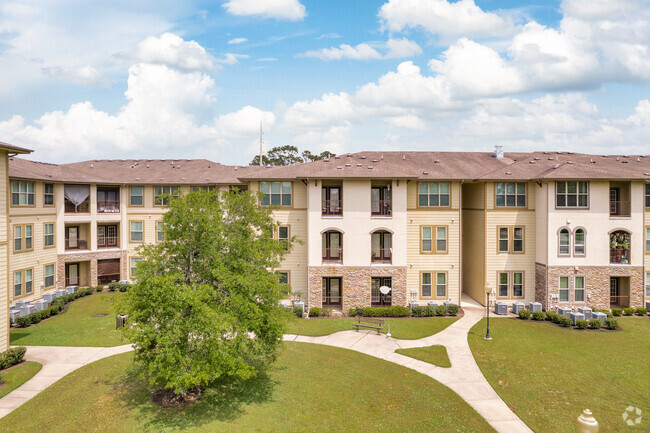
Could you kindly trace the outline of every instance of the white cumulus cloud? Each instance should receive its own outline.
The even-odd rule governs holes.
[[[163,64],[171,67],[189,70],[202,70],[206,71],[214,69],[216,64],[216,59],[210,54],[199,44],[195,41],[186,41],[180,37],[172,33],[166,32],[159,37],[149,36],[137,46],[137,58],[142,62]]]
[[[279,20],[283,19],[293,21],[302,20],[306,15],[306,8],[297,0],[230,0],[223,4],[227,12],[233,15],[244,16],[258,16],[264,18],[273,18]]]
[[[384,43],[375,42],[371,43],[364,42],[354,46],[342,43],[339,47],[325,48],[318,50],[307,51],[300,56],[316,58],[326,61],[349,59],[366,61],[373,60],[412,57],[421,54],[422,50],[418,44],[405,38],[391,39]]]

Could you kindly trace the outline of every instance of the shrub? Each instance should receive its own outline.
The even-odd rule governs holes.
[[[303,314],[303,307],[299,306],[294,306],[292,311],[295,316],[299,318],[302,318]]]
[[[102,292],[104,288],[104,286],[103,285],[99,285],[94,289],[98,292]]]
[[[643,316],[647,314],[647,309],[645,308],[637,308],[636,310],[636,314],[640,316]]]
[[[121,292],[126,292],[131,285],[131,284],[125,283],[113,282],[109,283],[108,288],[110,292],[113,292],[117,290]]]
[[[440,305],[436,307],[436,312],[435,312],[437,316],[445,316],[447,313],[447,307],[444,305]]]
[[[86,293],[85,294],[86,296],[91,295],[92,295],[93,291],[93,288],[91,287],[89,287],[85,289]]]
[[[314,307],[309,309],[309,316],[314,317],[319,317],[330,316],[333,309],[329,308],[318,308]]]
[[[623,313],[626,316],[632,316],[634,314],[635,310],[636,309],[632,308],[627,307],[629,308],[624,308]]]
[[[59,311],[58,307],[52,306],[51,305],[48,309],[49,313],[50,311],[50,316],[52,316],[57,315]]]
[[[605,322],[605,326],[607,329],[614,330],[618,329],[619,327],[618,321],[616,319],[610,318],[612,319],[607,319]]]
[[[519,318],[523,320],[528,320],[531,316],[532,314],[530,310],[524,309],[520,309],[518,312]]]
[[[536,311],[532,313],[532,319],[538,321],[543,321],[546,317],[546,313],[541,311]]]
[[[583,320],[581,319],[576,321],[576,325],[575,326],[579,329],[587,329],[589,323],[587,320]]]
[[[589,329],[600,329],[600,328],[602,325],[600,319],[591,319],[588,321],[588,325]]]
[[[358,312],[359,309],[355,308],[350,308],[348,311],[348,315],[351,317],[356,317],[354,316],[360,315]]]
[[[368,317],[407,317],[411,315],[411,311],[407,307],[399,306],[392,306],[390,307],[366,307],[362,309],[357,309],[357,315]]]
[[[0,353],[0,369],[5,369],[17,364],[23,361],[24,356],[26,352],[26,347],[15,347],[9,349],[4,352]]]
[[[459,310],[459,306],[455,304],[451,304],[447,306],[447,315],[451,316],[455,316],[458,314]]]
[[[414,317],[431,317],[435,315],[435,308],[436,307],[427,305],[428,306],[417,306],[412,308],[411,311],[411,316]]]
[[[573,324],[572,320],[569,318],[561,315],[557,315],[559,316],[558,322],[557,322],[560,326],[565,327],[571,327]]]
[[[22,328],[27,327],[31,325],[31,319],[30,315],[25,315],[27,316],[22,316],[17,318],[16,320],[16,324],[17,326]]]
[[[553,323],[560,324],[560,323],[562,320],[562,318],[566,318],[566,317],[558,313],[554,313],[551,320],[552,320]]]
[[[611,310],[612,315],[615,316],[621,316],[622,312],[622,309],[616,308],[615,308]]]
[[[548,311],[544,313],[546,314],[545,320],[549,321],[553,321],[553,320],[555,316],[557,314],[551,311]]]

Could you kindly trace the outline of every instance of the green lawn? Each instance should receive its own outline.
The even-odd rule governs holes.
[[[115,328],[115,313],[113,309],[113,301],[122,295],[118,292],[115,293],[104,293],[83,297],[69,304],[67,311],[28,328],[16,328],[11,330],[10,337],[12,345],[68,346],[117,346],[125,343],[120,337],[120,333]],[[93,317],[93,315],[107,314],[102,317]]]
[[[70,432],[257,432],[273,433],[334,431],[339,432],[493,432],[492,428],[468,405],[447,388],[430,378],[395,364],[345,349],[298,343],[285,343],[278,360],[268,373],[244,385],[223,386],[208,390],[200,402],[190,408],[164,410],[150,403],[150,394],[131,366],[131,354],[118,355],[99,361],[75,371],[0,420],[0,431],[25,432],[43,431]]]
[[[624,332],[577,331],[554,326],[546,322],[523,321],[502,318],[490,321],[491,341],[484,340],[486,323],[484,319],[472,328],[468,338],[475,359],[489,382],[515,413],[537,433],[568,431],[566,426],[573,426],[584,408],[590,409],[601,426],[600,431],[612,432],[633,431],[648,431],[650,419],[644,419],[639,426],[629,427],[623,423],[622,414],[628,405],[639,407],[644,413],[650,413],[650,321],[646,318],[624,318],[619,320]]]
[[[385,319],[384,328],[381,332],[386,334],[389,326],[392,337],[398,339],[420,339],[438,333],[450,325],[458,319],[451,317],[445,318],[441,317],[439,318],[391,318]],[[354,322],[354,318],[312,318],[308,319],[296,319],[290,321],[286,333],[293,334],[312,336],[319,336],[328,335],[339,331],[354,330],[352,323]]]
[[[3,371],[0,375],[0,399],[26,382],[41,370],[42,366],[40,363],[34,362],[27,362],[23,364]]]
[[[397,349],[396,353],[411,357],[434,365],[447,368],[451,367],[451,363],[448,356],[445,346],[437,345],[432,345],[434,346],[404,349]]]

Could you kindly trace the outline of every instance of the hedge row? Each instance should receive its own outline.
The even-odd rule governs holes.
[[[545,312],[537,311],[532,313],[528,310],[520,310],[518,314],[520,319],[527,320],[532,317],[532,319],[538,321],[545,320],[550,321],[563,327],[570,327],[574,325],[571,319],[558,313],[552,312]],[[600,329],[603,325],[599,319],[591,319],[589,320],[577,320],[575,327],[579,329]],[[605,328],[612,330],[618,329],[619,326],[617,320],[612,318],[607,318],[604,324]]]
[[[24,328],[57,314],[62,310],[64,305],[72,301],[85,296],[93,294],[93,288],[90,287],[85,289],[79,289],[74,293],[55,298],[49,307],[43,310],[39,311],[23,316],[17,318],[15,322],[18,327]]]
[[[3,370],[12,366],[18,364],[23,361],[24,356],[26,352],[26,347],[15,347],[9,349],[4,352],[0,353],[0,370]]]
[[[451,316],[457,316],[459,309],[459,305],[451,305],[447,306],[441,305],[436,307],[430,306],[416,306],[411,309],[402,306],[380,307],[350,308],[348,312],[348,316],[381,317],[414,317]],[[310,309],[310,316],[312,309]]]
[[[131,286],[132,285],[128,283],[110,282],[108,286],[108,290],[111,292],[117,291],[122,292],[126,292]]]

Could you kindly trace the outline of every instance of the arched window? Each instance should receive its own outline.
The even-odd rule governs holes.
[[[338,262],[342,261],[342,233],[335,231],[327,231],[322,234],[322,257],[323,261],[333,261]]]
[[[376,231],[371,234],[371,262],[387,263],[391,263],[392,251],[392,234],[387,231]]]
[[[585,255],[585,232],[584,230],[579,228],[575,230],[574,235],[574,255]]]
[[[630,255],[631,250],[630,245],[631,236],[629,232],[621,230],[610,233],[610,263],[628,264],[631,262]]]
[[[559,233],[559,255],[569,255],[570,253],[570,239],[569,230],[567,229],[561,229]]]

